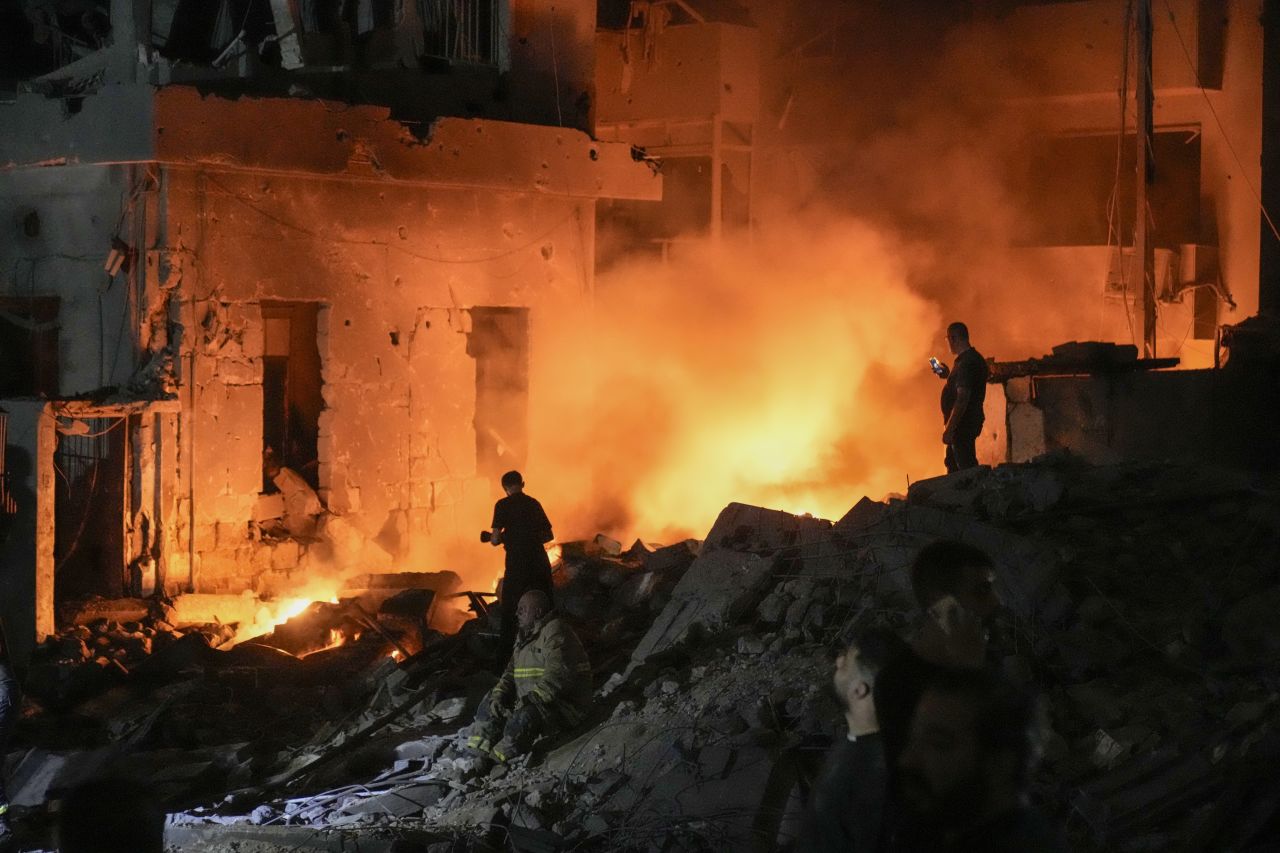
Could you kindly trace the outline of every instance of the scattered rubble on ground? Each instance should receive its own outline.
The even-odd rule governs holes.
[[[103,615],[50,641],[48,666],[80,660],[56,701],[23,722],[23,736],[40,747],[20,756],[12,786],[28,808],[104,761],[123,762],[151,775],[172,811],[168,839],[174,850],[207,850],[214,839],[246,851],[353,849],[343,839],[360,838],[360,850],[768,850],[795,830],[798,780],[813,771],[838,724],[828,685],[832,652],[860,626],[875,622],[905,629],[910,621],[909,563],[920,546],[940,537],[963,539],[991,552],[1008,612],[995,635],[1008,674],[1040,685],[1049,699],[1052,725],[1036,790],[1045,807],[1065,822],[1077,850],[1245,849],[1280,828],[1280,790],[1270,769],[1280,756],[1280,657],[1280,494],[1274,485],[1216,469],[1154,464],[1092,467],[1058,456],[917,482],[903,500],[861,501],[835,523],[732,503],[701,542],[625,548],[607,537],[561,545],[556,600],[593,657],[597,711],[583,726],[508,764],[491,765],[464,749],[465,726],[495,676],[485,670],[495,626],[482,615],[451,635],[418,629],[374,606],[361,621],[337,606],[309,610],[313,624],[346,632],[344,645],[301,656],[253,642],[217,649],[224,628],[199,626],[180,632],[155,612]]]

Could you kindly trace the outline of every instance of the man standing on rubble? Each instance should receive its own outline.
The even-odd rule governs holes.
[[[873,688],[881,669],[905,650],[905,642],[885,627],[865,630],[836,660],[833,683],[837,698],[844,710],[847,734],[832,746],[810,797],[810,803],[795,850],[816,853],[861,853],[885,849],[892,832],[888,807],[888,776],[884,747]]]
[[[468,746],[504,762],[527,751],[536,739],[577,725],[589,711],[592,695],[590,664],[581,643],[570,627],[552,610],[549,597],[541,590],[530,590],[521,597],[517,611],[519,638],[512,657],[501,678],[479,706]]]
[[[968,327],[962,322],[953,322],[946,328],[949,348],[956,358],[952,369],[932,358],[933,371],[946,382],[941,395],[941,407],[944,420],[943,442],[946,447],[945,461],[947,473],[977,467],[976,440],[981,434],[984,418],[984,406],[986,387],[990,372],[983,356],[970,344]]]
[[[1029,778],[1041,754],[1042,713],[1035,697],[986,670],[946,669],[936,672],[926,686],[913,715],[908,742],[899,762],[900,785],[907,818],[920,836],[914,849],[960,853],[1063,853],[1067,848],[1059,830],[1028,803]]]
[[[499,672],[507,665],[516,637],[516,608],[527,590],[542,590],[550,600],[552,586],[550,562],[544,546],[553,540],[552,526],[541,504],[534,498],[524,493],[524,482],[520,472],[512,470],[505,473],[500,480],[506,496],[496,502],[491,528],[486,539],[494,546],[502,545],[505,549],[505,568],[499,601],[502,617],[500,644],[496,662]]]

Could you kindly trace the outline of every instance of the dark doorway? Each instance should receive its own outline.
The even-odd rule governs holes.
[[[54,454],[55,478],[55,606],[90,596],[121,597],[125,590],[124,508],[127,435],[126,417],[98,417],[94,418],[60,418],[58,443]]]
[[[263,452],[270,450],[281,464],[296,471],[314,488],[318,488],[318,442],[319,416],[323,407],[321,365],[317,341],[319,304],[304,302],[263,302],[261,306],[264,331],[263,399]]]
[[[59,300],[55,297],[0,297],[0,398],[35,396],[53,397],[57,395],[58,381],[58,324]]]
[[[476,395],[474,424],[476,440],[477,476],[495,478],[506,471],[523,467],[528,451],[529,329],[528,308],[483,308],[471,309],[472,326],[468,341],[468,352],[476,361]]]

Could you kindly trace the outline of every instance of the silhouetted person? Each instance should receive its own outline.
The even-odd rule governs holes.
[[[86,782],[72,789],[62,798],[58,812],[57,833],[59,853],[163,853],[165,813],[145,786],[133,780],[99,779]]]
[[[552,587],[550,562],[544,546],[553,540],[552,526],[540,502],[523,492],[524,482],[519,471],[507,471],[500,480],[506,496],[495,503],[489,541],[494,546],[502,545],[505,549],[505,568],[499,599],[502,618],[500,645],[496,662],[499,672],[505,667],[515,641],[516,631],[516,609],[524,593],[535,588],[544,591],[550,600]]]
[[[913,715],[908,742],[899,762],[899,779],[906,819],[919,835],[910,849],[962,853],[1056,853],[1067,850],[1060,831],[1028,803],[1029,777],[1041,755],[1041,717],[1035,697],[986,670],[949,669],[937,671],[926,685]]]
[[[941,407],[944,420],[943,442],[946,447],[945,462],[948,473],[978,466],[975,441],[981,434],[984,418],[984,405],[987,382],[990,372],[983,356],[970,344],[967,326],[960,322],[953,322],[947,328],[947,337],[950,350],[956,357],[953,368],[942,364],[935,368],[935,373],[946,381],[941,397]]]
[[[895,633],[883,628],[873,628],[864,632],[836,659],[833,686],[845,714],[847,733],[832,746],[811,795],[810,805],[795,850],[807,853],[859,853],[886,849],[891,831],[887,806],[888,777],[885,752],[873,688],[880,672],[890,661],[906,651],[906,645]]]
[[[990,557],[978,547],[951,540],[938,540],[921,549],[911,566],[911,582],[920,613],[920,622],[907,652],[887,664],[877,683],[881,725],[891,763],[900,753],[905,743],[911,715],[928,680],[939,670],[945,668],[983,668],[987,655],[987,625],[1002,604],[994,587],[994,569]]]
[[[576,634],[552,609],[549,597],[540,589],[524,592],[517,609],[519,636],[514,652],[499,681],[480,704],[468,746],[504,762],[527,751],[537,738],[577,725],[589,710],[592,698],[591,670],[587,656]]]

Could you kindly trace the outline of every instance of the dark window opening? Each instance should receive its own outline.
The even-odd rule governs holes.
[[[1216,336],[1219,318],[1220,298],[1216,291],[1208,287],[1199,287],[1194,291],[1193,338],[1200,340],[1214,340]]]
[[[265,39],[275,36],[275,25],[269,0],[179,0],[173,6],[153,11],[153,27],[163,32],[152,34],[152,41],[162,55],[172,59],[204,64],[210,64],[231,47],[233,55],[238,51],[232,44],[243,34],[244,47],[238,50],[260,49]],[[168,15],[171,19],[166,27],[160,12]]]
[[[495,479],[506,471],[523,467],[528,448],[529,338],[529,311],[523,308],[485,308],[471,309],[472,327],[468,340],[468,354],[476,360],[476,395],[474,425],[476,438],[477,476]]]
[[[32,396],[56,397],[58,392],[58,323],[59,300],[55,297],[38,297],[32,298],[0,297],[0,398]]]
[[[110,45],[111,41],[110,0],[71,0],[59,3],[48,2],[0,3],[0,81],[27,79],[51,72]]]
[[[1027,245],[1106,245],[1118,239],[1108,233],[1114,228],[1122,245],[1132,244],[1136,210],[1135,181],[1136,136],[1129,134],[1119,143],[1121,157],[1117,172],[1117,139],[1114,134],[1071,136],[1041,139],[1017,182],[1025,213],[1017,242]],[[1148,197],[1154,246],[1175,249],[1181,244],[1205,242],[1201,239],[1200,192],[1201,139],[1198,130],[1157,131],[1153,144],[1155,175]]]
[[[321,361],[317,341],[319,305],[314,303],[263,302],[261,306],[264,338],[263,381],[263,453],[274,457],[281,465],[297,472],[314,488],[318,488],[318,450],[319,416],[323,407]]]
[[[124,525],[127,419],[123,417],[80,418],[60,418],[58,443],[54,454],[55,480],[54,592],[56,606],[92,595],[118,599],[126,592]]]

